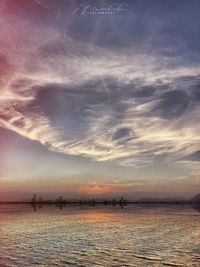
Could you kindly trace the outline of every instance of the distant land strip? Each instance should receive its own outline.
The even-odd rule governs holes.
[[[32,199],[27,201],[0,201],[0,204],[26,204],[37,205],[35,204],[44,205],[68,205],[72,204],[79,205],[97,205],[101,204],[106,205],[110,205],[114,206],[117,205],[124,206],[128,204],[164,204],[191,205],[196,204],[200,205],[200,193],[199,193],[192,198],[187,200],[180,200],[152,199],[142,199],[135,201],[128,200],[123,197],[119,199],[114,198],[112,199],[97,199],[93,198],[87,199],[74,199],[76,200],[70,199],[65,199],[61,196],[58,198],[53,200],[49,199],[50,200],[45,200],[41,197],[37,197],[37,194],[34,194]]]
[[[66,205],[74,204],[79,205],[118,205],[139,204],[161,204],[186,205],[195,204],[200,205],[200,202],[190,201],[130,201],[122,202],[118,201],[114,202],[110,201],[64,201],[58,202],[60,201],[38,201],[34,202],[30,201],[0,201],[0,205],[7,204],[28,204],[35,205],[40,204],[45,205],[53,205],[57,204]]]

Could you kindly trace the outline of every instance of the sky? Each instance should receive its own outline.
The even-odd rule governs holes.
[[[139,196],[173,196],[188,197],[200,192],[200,64],[200,1],[170,0],[166,1],[152,0],[113,1],[37,0],[1,0],[0,5],[0,200],[27,197],[34,192],[45,193],[64,192],[69,198],[90,194],[108,196],[112,194],[126,194],[130,197]],[[97,14],[100,10],[112,12],[112,14]]]

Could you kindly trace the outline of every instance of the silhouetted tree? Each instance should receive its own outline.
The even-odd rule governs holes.
[[[37,194],[34,194],[32,199],[31,202],[36,202],[37,200]]]

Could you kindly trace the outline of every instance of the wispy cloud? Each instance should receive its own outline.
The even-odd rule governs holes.
[[[100,46],[94,42],[85,42],[71,35],[70,31],[62,35],[55,26],[49,25],[39,27],[25,18],[12,17],[3,13],[1,24],[1,34],[0,43],[4,38],[4,44],[0,52],[1,62],[4,70],[1,74],[0,109],[0,125],[32,140],[36,140],[45,145],[51,150],[72,155],[78,155],[90,158],[95,161],[114,161],[121,165],[140,168],[148,165],[157,160],[180,164],[187,167],[194,160],[194,156],[198,155],[200,140],[199,134],[200,130],[199,121],[200,110],[199,101],[200,67],[186,60],[178,54],[171,57],[153,51],[149,56],[148,52],[151,46],[139,53],[130,47],[125,50],[112,50],[106,46]],[[12,37],[7,33],[11,30],[13,33]],[[15,25],[17,21],[17,29],[15,32]]]

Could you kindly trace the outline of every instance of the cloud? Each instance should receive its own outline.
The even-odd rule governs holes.
[[[200,151],[197,151],[189,155],[187,155],[183,157],[182,158],[181,160],[198,162],[200,161]]]
[[[75,26],[67,28],[64,35],[57,29],[57,25],[48,24],[38,27],[37,22],[31,21],[25,17],[20,18],[16,17],[10,18],[6,13],[2,17],[4,29],[0,40],[4,38],[6,43],[1,52],[1,64],[4,70],[1,74],[3,82],[0,93],[0,125],[32,140],[37,140],[50,150],[72,155],[76,155],[90,158],[95,161],[112,161],[124,166],[139,168],[148,166],[159,159],[173,164],[181,158],[198,150],[200,141],[199,132],[200,128],[198,124],[200,110],[198,105],[200,69],[197,65],[176,54],[172,57],[151,51],[149,56],[146,49],[137,51],[133,48],[122,49],[120,53],[114,49],[110,50],[111,44],[102,45],[98,42],[92,41],[87,43],[76,35]],[[18,27],[12,38],[6,33],[10,30],[14,31],[16,20]]]
[[[165,92],[162,96],[160,104],[156,107],[156,110],[160,113],[162,117],[167,118],[172,118],[181,116],[186,110],[189,104],[190,99],[186,92],[185,92],[181,90],[173,90],[171,91]]]
[[[131,135],[131,130],[128,128],[121,128],[115,132],[113,138],[113,140],[116,140],[121,139],[127,137]]]

